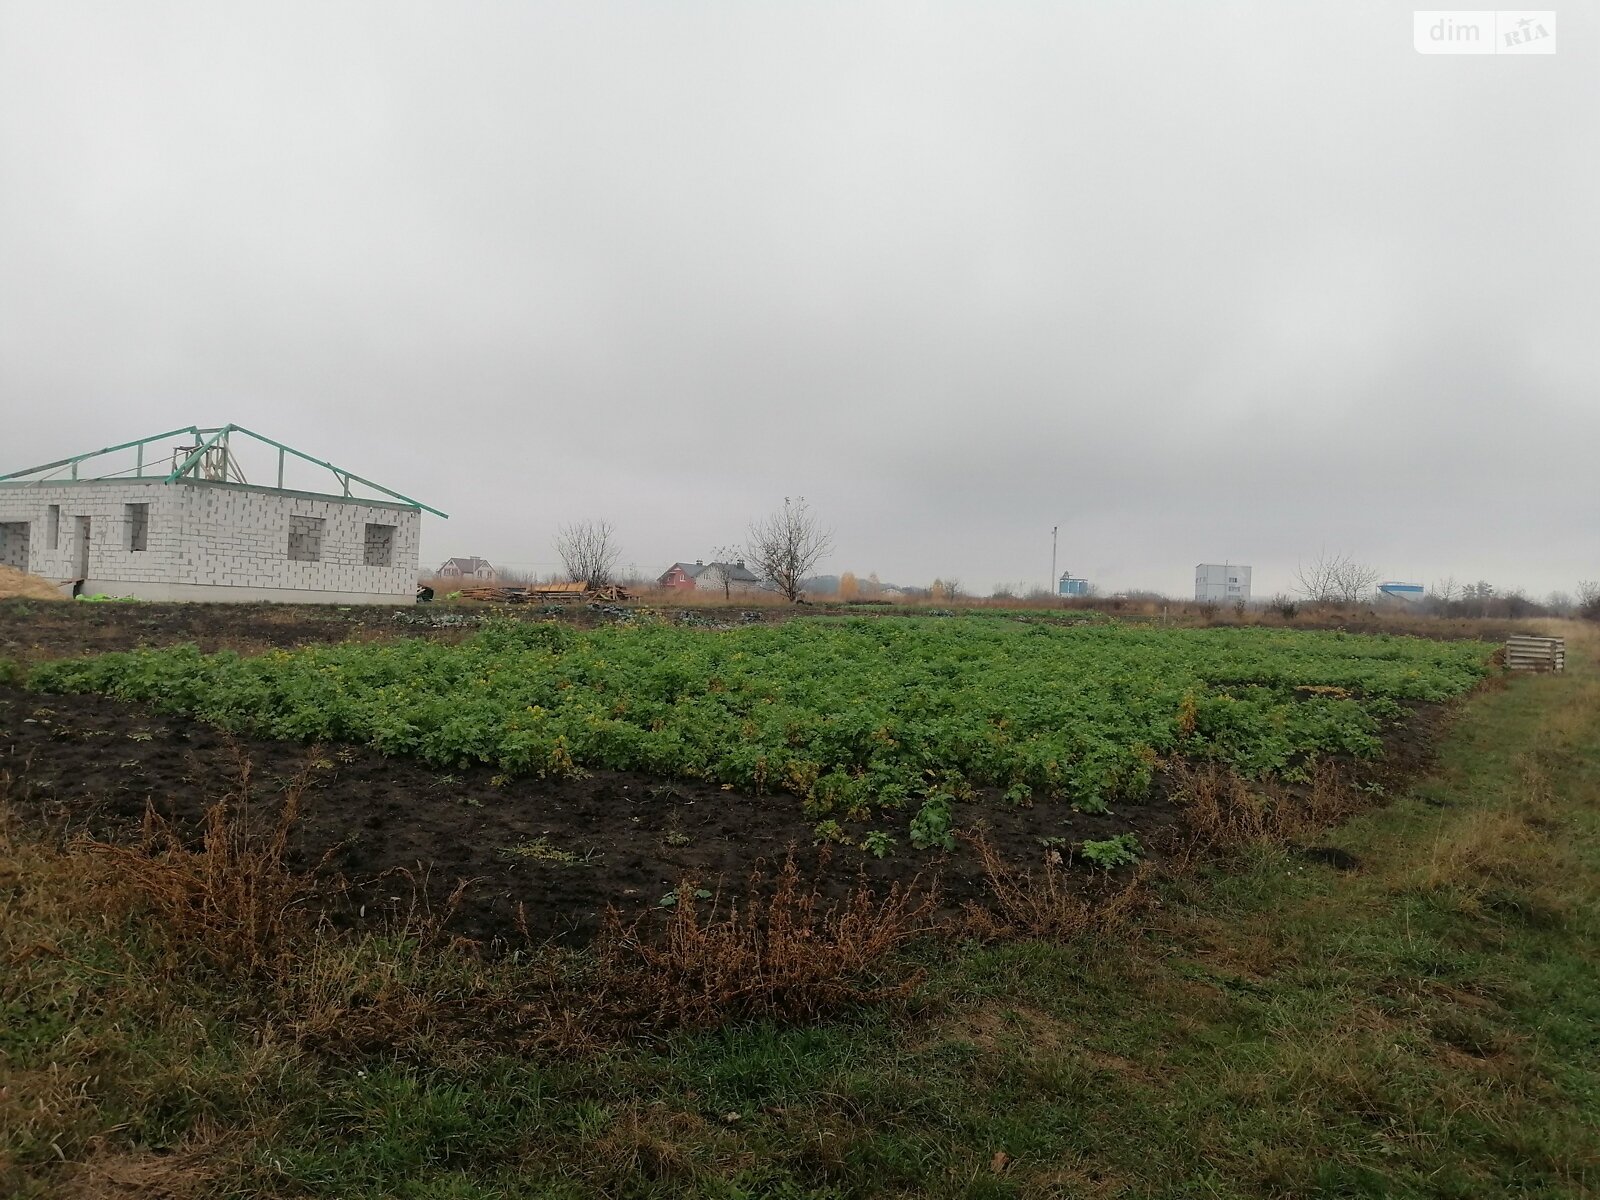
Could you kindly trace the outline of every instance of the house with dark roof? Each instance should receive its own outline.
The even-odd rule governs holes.
[[[666,589],[729,594],[741,594],[759,590],[761,586],[761,579],[750,570],[742,559],[732,563],[715,562],[707,563],[698,559],[694,564],[676,562],[658,578],[657,585]]]
[[[469,557],[451,557],[438,569],[437,574],[440,578],[471,578],[484,581],[492,581],[498,578],[498,572],[489,561],[475,556]]]

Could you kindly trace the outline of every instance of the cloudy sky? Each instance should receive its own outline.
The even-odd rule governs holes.
[[[1060,564],[1103,587],[1188,591],[1197,561],[1253,563],[1258,595],[1289,588],[1297,558],[1348,550],[1394,579],[1483,578],[1538,594],[1600,576],[1600,20],[1594,3],[1561,9],[1555,56],[1419,56],[1409,7],[1393,3],[569,3],[0,3],[0,471],[181,425],[235,422],[281,438],[451,513],[425,521],[424,558],[468,553],[546,569],[562,521],[606,517],[618,528],[627,561],[650,573],[741,539],[750,518],[803,494],[836,534],[825,566],[912,584],[954,574],[973,590],[1048,577],[1051,526],[1060,525]]]

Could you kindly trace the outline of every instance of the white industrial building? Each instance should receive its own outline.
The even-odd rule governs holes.
[[[1378,599],[1398,600],[1407,603],[1419,603],[1426,598],[1426,588],[1420,583],[1397,581],[1383,581],[1378,584],[1376,594]]]
[[[1195,600],[1203,602],[1222,602],[1249,601],[1251,597],[1251,566],[1224,563],[1220,564],[1198,564],[1195,569]]]
[[[297,450],[232,424],[218,429],[187,427],[0,477],[0,561],[60,584],[67,593],[127,596],[151,600],[272,601],[307,603],[413,603],[416,595],[421,513],[445,514]],[[246,482],[234,438],[276,453],[276,487]],[[289,463],[330,471],[338,492],[285,488],[285,469]],[[376,499],[352,494],[356,486],[381,495]]]

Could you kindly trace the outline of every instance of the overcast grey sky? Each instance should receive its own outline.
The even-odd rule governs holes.
[[[1561,9],[1555,56],[1419,56],[1409,6],[1392,3],[453,3],[0,3],[0,471],[189,423],[243,423],[449,511],[425,520],[424,559],[474,553],[510,563],[548,564],[560,522],[599,516],[616,523],[627,560],[652,573],[741,538],[750,518],[802,493],[837,534],[825,566],[912,584],[953,573],[972,589],[1048,576],[1051,525],[1061,525],[1061,564],[1103,587],[1190,591],[1196,561],[1251,562],[1259,595],[1288,588],[1297,557],[1350,550],[1394,579],[1481,578],[1539,593],[1600,576],[1600,22],[1593,2]]]

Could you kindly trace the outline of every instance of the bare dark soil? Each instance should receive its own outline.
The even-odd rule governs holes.
[[[902,826],[895,852],[880,861],[851,846],[816,846],[814,830],[793,795],[752,796],[707,785],[605,771],[577,780],[502,779],[485,767],[449,774],[349,745],[315,747],[234,737],[210,726],[100,696],[53,696],[0,687],[0,771],[11,774],[11,803],[26,818],[119,840],[135,836],[147,806],[191,828],[209,803],[237,789],[242,760],[248,760],[254,803],[272,812],[291,783],[304,776],[303,816],[291,847],[298,865],[327,864],[351,882],[348,898],[333,911],[345,923],[423,901],[439,906],[461,880],[472,880],[449,927],[468,937],[521,939],[523,922],[533,938],[584,941],[596,931],[609,904],[626,913],[649,909],[690,874],[705,888],[737,891],[760,860],[775,868],[793,848],[798,863],[837,896],[864,874],[877,884],[938,876],[947,910],[982,896],[982,876],[969,849],[934,855],[910,850]],[[990,838],[1011,861],[1033,865],[1044,855],[1040,837],[1100,838],[1131,830],[1153,845],[1176,823],[1176,809],[1164,800],[1119,807],[1114,815],[1085,815],[1055,803],[1016,808],[991,800],[957,807],[958,826],[987,823]]]
[[[243,604],[63,602],[0,600],[0,656],[24,661],[191,643],[208,653],[227,648],[250,654],[273,648],[398,636],[440,635],[457,636],[474,626],[458,614],[422,607]]]

